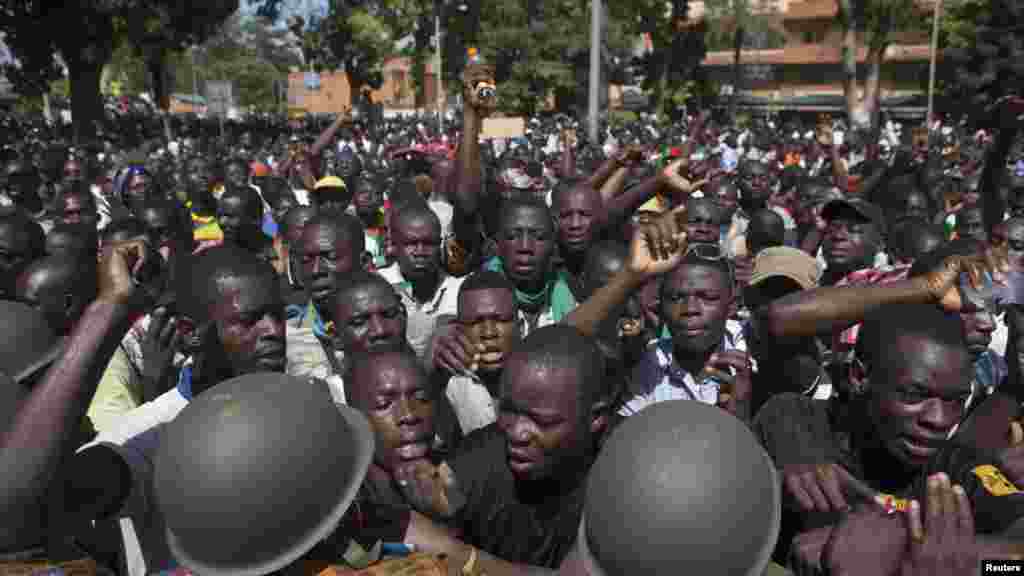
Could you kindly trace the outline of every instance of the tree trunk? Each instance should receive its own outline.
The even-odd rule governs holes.
[[[891,4],[881,6],[882,10],[877,19],[877,28],[873,30],[866,61],[867,70],[865,84],[865,90],[862,106],[868,130],[873,142],[877,142],[877,138],[880,127],[881,68],[888,43],[888,37],[892,27],[893,12]]]
[[[94,138],[96,133],[95,123],[103,118],[103,108],[100,91],[100,84],[103,62],[94,60],[81,59],[69,63],[69,69],[71,96],[71,106],[74,140],[75,144],[82,144],[88,142]]]
[[[346,73],[350,88],[350,99],[349,106],[355,109],[360,100],[361,90],[365,83],[362,78],[360,78],[358,74],[354,74],[346,70]]]
[[[741,81],[741,55],[745,32],[742,26],[737,25],[734,35],[734,51],[733,74],[733,85],[732,92],[730,96],[728,116],[731,120],[735,121]]]
[[[859,112],[859,100],[857,92],[857,41],[856,34],[857,24],[856,17],[851,0],[838,0],[839,16],[843,26],[842,53],[842,60],[843,74],[842,81],[848,119],[855,124],[855,118],[862,116]]]
[[[665,98],[667,90],[668,78],[668,71],[667,58],[664,50],[655,61],[654,70],[654,78],[652,94],[653,106],[659,117],[667,113],[665,109]]]
[[[872,48],[867,58],[867,69],[865,83],[865,91],[861,106],[861,111],[867,120],[867,126],[862,126],[868,130],[873,142],[877,142],[877,134],[880,127],[880,102],[881,92],[880,83],[881,67],[884,59],[885,45],[879,47]]]

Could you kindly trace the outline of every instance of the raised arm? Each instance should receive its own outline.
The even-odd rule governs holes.
[[[565,322],[587,336],[597,336],[602,324],[627,301],[630,295],[652,277],[665,273],[677,265],[686,251],[685,226],[685,203],[664,215],[650,225],[636,230],[631,243],[630,258],[628,266],[614,276],[608,284],[597,289],[592,296],[575,309],[566,317]]]
[[[352,122],[351,109],[347,109],[340,114],[318,137],[312,146],[309,151],[310,156],[315,157],[319,156],[320,152],[332,142],[339,129],[343,126]]]
[[[884,305],[902,303],[910,304],[935,302],[952,311],[960,311],[961,303],[957,285],[961,273],[965,272],[978,279],[987,269],[994,269],[1001,274],[1005,269],[992,252],[983,256],[950,256],[935,270],[925,275],[881,285],[865,286],[824,287],[800,292],[781,298],[758,310],[756,316],[761,332],[770,338],[808,337],[846,329],[862,321],[866,315]]]
[[[1007,207],[999,193],[999,187],[1001,178],[1005,172],[1006,159],[1019,130],[1019,122],[1018,115],[1024,108],[1024,101],[1012,98],[1008,98],[999,102],[996,112],[999,122],[999,129],[995,141],[985,155],[985,162],[979,186],[982,198],[985,228],[990,236],[995,226],[1002,222]]]
[[[0,550],[15,550],[38,543],[39,518],[63,457],[71,448],[70,441],[82,421],[102,373],[130,325],[133,314],[139,307],[131,269],[145,259],[146,249],[141,241],[132,241],[105,247],[99,271],[99,296],[87,309],[67,341],[64,351],[18,408],[11,422],[5,422],[0,437],[0,469],[4,470],[0,484]]]
[[[563,129],[560,134],[559,138],[562,145],[562,154],[560,160],[560,167],[559,174],[562,179],[568,179],[576,177],[576,168],[575,147],[577,143],[574,135],[569,129]]]
[[[497,101],[496,97],[493,68],[485,65],[470,65],[463,74],[464,111],[462,139],[459,147],[455,178],[454,211],[453,226],[456,239],[462,248],[470,253],[474,253],[480,240],[479,225],[479,205],[483,179],[479,138],[484,119],[495,109]]]

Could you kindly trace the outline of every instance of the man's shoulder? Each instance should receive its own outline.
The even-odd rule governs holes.
[[[489,474],[495,462],[504,462],[504,437],[496,422],[471,432],[463,438],[453,459],[451,465],[459,478],[468,474],[476,476]]]
[[[770,422],[788,419],[801,419],[821,417],[827,415],[828,411],[829,401],[814,399],[797,393],[782,393],[772,397],[762,406],[755,418],[755,422]]]
[[[83,446],[79,451],[101,445],[123,447],[130,447],[143,454],[147,454],[155,450],[158,443],[159,431],[163,425],[173,420],[186,407],[188,402],[175,387],[156,398],[124,413],[118,417],[89,443]]]
[[[835,448],[836,440],[829,415],[832,400],[818,400],[793,393],[784,393],[773,397],[760,409],[754,419],[752,427],[766,449],[778,466],[807,459],[808,455],[823,456],[832,452]]]

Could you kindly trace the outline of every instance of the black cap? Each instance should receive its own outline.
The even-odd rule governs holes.
[[[855,214],[866,221],[874,224],[879,230],[884,232],[885,228],[885,220],[883,211],[877,205],[858,198],[844,198],[833,200],[827,203],[822,210],[821,216],[826,222],[831,221],[845,214],[848,215]]]
[[[360,488],[374,451],[373,433],[366,418],[350,407],[335,404],[326,386],[277,373],[256,373],[228,380],[200,394],[163,430],[155,460],[154,482],[156,499],[165,518],[168,544],[175,558],[188,569],[203,575],[262,575],[284,568],[302,557],[335,529]]]
[[[657,403],[625,421],[610,436],[590,472],[579,541],[582,560],[592,574],[611,576],[699,574],[709,576],[759,576],[768,564],[779,533],[781,521],[781,489],[773,463],[746,425],[721,409],[697,402],[681,400]]]

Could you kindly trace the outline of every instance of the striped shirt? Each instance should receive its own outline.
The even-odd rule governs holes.
[[[697,382],[694,376],[680,367],[674,358],[671,338],[661,338],[649,348],[635,368],[632,380],[635,390],[619,410],[620,416],[630,416],[653,404],[673,400],[693,400],[714,405],[718,403],[719,383],[713,380]],[[723,350],[727,351],[731,350],[748,351],[741,323],[730,319],[726,324],[723,340]]]

